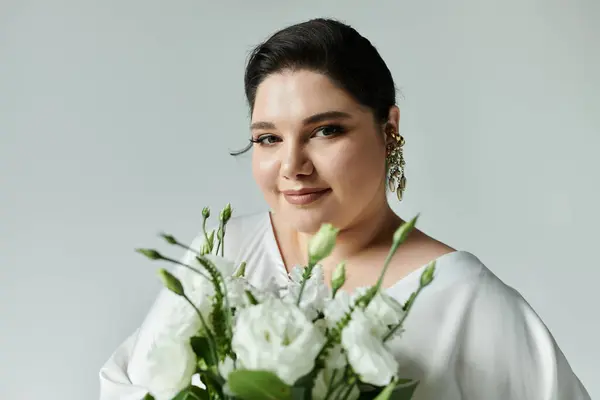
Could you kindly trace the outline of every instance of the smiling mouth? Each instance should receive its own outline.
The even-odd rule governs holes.
[[[308,189],[297,191],[283,191],[281,192],[287,202],[293,205],[307,205],[312,203],[320,199],[332,191],[328,188],[326,189]]]

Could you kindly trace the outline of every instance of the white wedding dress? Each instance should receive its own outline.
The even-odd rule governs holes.
[[[405,324],[405,331],[400,338],[390,343],[399,361],[402,378],[416,378],[420,382],[414,400],[590,400],[589,396],[546,327],[526,301],[514,290],[503,283],[472,254],[465,251],[455,251],[438,258],[434,283],[421,294]],[[175,296],[163,289],[140,328],[121,344],[100,371],[101,400],[141,400],[148,390],[137,384],[136,379],[143,369],[145,356],[153,344],[158,327],[171,310]],[[269,214],[262,214],[233,218],[227,226],[225,256],[238,263],[247,261],[246,277],[259,289],[273,278],[283,284],[288,278],[274,235]],[[386,290],[402,304],[418,286],[421,270],[417,270]],[[200,234],[192,246],[199,246],[203,239]],[[193,255],[187,254],[182,261],[191,262]]]

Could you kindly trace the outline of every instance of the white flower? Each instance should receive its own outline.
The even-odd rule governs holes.
[[[254,370],[266,370],[274,373],[284,382],[291,385],[298,379],[314,369],[315,359],[325,342],[325,337],[311,322],[302,311],[292,304],[287,303],[279,299],[272,298],[263,303],[242,309],[237,317],[232,342],[232,347],[238,358],[239,367]]]
[[[352,318],[348,324],[342,331],[342,345],[346,352],[349,363],[363,382],[378,386],[385,386],[396,376],[398,368],[398,364],[390,350],[386,348],[379,334],[377,327],[370,318],[368,318],[364,311],[360,309],[356,309],[352,314]]]
[[[349,312],[350,308],[354,303],[352,298],[347,292],[342,290],[336,293],[336,296],[332,299],[327,299],[323,311],[326,320],[329,327],[333,327]]]
[[[342,369],[346,367],[348,363],[346,356],[343,349],[341,345],[337,344],[330,349],[325,362],[325,367],[328,369]]]
[[[230,308],[241,308],[246,306],[250,304],[246,291],[254,292],[250,285],[245,278],[237,278],[231,277],[225,279],[225,284],[226,286],[228,299]]]
[[[159,335],[176,338],[187,339],[197,334],[203,327],[197,312],[182,296],[174,301],[174,306],[169,311],[163,320],[163,326]],[[188,269],[183,269],[180,273],[178,277],[182,284],[186,295],[199,311],[202,315],[206,323],[210,322],[209,316],[212,310],[213,300],[215,292],[213,283],[205,277],[195,272]],[[205,255],[225,277],[230,277],[234,271],[234,264],[227,259],[213,255]],[[209,275],[202,265],[197,261],[191,266],[206,275]]]
[[[184,298],[172,293],[167,293],[166,296],[173,296],[172,302],[172,306],[168,308],[157,322],[155,337],[159,340],[164,337],[176,339],[186,340],[195,335],[202,329],[202,323],[196,311]],[[201,313],[206,320],[212,308],[212,299],[213,292],[209,282],[202,277],[194,273],[183,273],[180,277],[186,295]]]
[[[219,372],[222,377],[227,380],[229,374],[235,370],[235,363],[233,359],[231,357],[227,356],[224,360],[219,362],[218,367]]]
[[[320,318],[313,321],[313,325],[321,332],[326,335],[328,327],[328,323],[325,319],[321,318]]]
[[[330,291],[324,281],[322,266],[318,265],[313,268],[310,278],[307,280],[302,293],[302,297],[299,306],[306,314],[310,320],[314,320],[323,309],[325,302],[330,295]],[[290,274],[290,281],[286,287],[281,291],[281,296],[287,303],[296,304],[301,288],[302,276],[304,269],[299,267],[294,267]]]
[[[379,291],[364,310],[366,315],[371,321],[379,336],[382,338],[389,332],[389,327],[398,324],[403,317],[405,313],[401,304],[392,297],[383,292]]]
[[[141,369],[133,370],[131,378],[133,382],[147,388],[156,400],[170,400],[191,383],[192,377],[195,373],[197,358],[189,342],[181,340],[173,340],[165,339],[157,343],[146,355],[145,368]]]
[[[274,277],[270,277],[266,284],[261,284],[261,290],[256,290],[255,294],[259,302],[263,302],[269,298],[281,298],[281,293],[283,288],[277,283],[277,279]]]

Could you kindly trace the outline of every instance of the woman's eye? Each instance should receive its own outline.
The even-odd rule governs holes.
[[[262,135],[255,139],[252,139],[251,141],[258,144],[263,145],[271,145],[279,141],[279,138],[273,135],[268,134],[270,135]]]
[[[344,133],[344,128],[340,126],[336,125],[329,125],[331,126],[326,126],[322,127],[317,130],[316,131],[314,135],[316,137],[320,136],[323,137],[327,137],[335,135]]]

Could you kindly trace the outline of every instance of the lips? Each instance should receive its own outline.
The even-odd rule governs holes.
[[[312,203],[318,200],[330,192],[331,192],[331,188],[302,188],[304,189],[281,191],[281,192],[284,197],[290,204],[295,205],[307,205]]]

